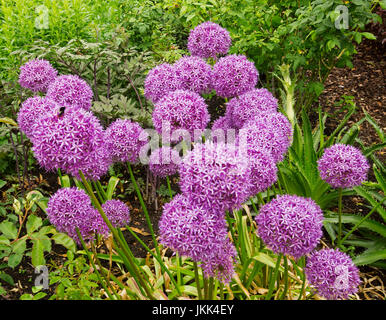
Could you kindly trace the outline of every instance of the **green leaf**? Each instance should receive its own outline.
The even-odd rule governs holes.
[[[2,232],[4,236],[8,238],[9,239],[15,239],[17,236],[17,229],[15,225],[11,222],[7,220],[4,220],[0,225],[0,232]]]
[[[30,215],[28,218],[26,225],[27,233],[30,235],[35,231],[43,225],[42,220],[41,218],[36,216],[37,215]]]
[[[373,207],[377,206],[378,202],[372,197],[370,193],[365,190],[362,186],[358,186],[353,188],[357,194],[361,196],[367,200]],[[380,204],[376,210],[379,214],[380,214],[384,221],[386,221],[386,212],[383,206],[381,205]]]
[[[366,228],[371,230],[383,236],[384,237],[386,237],[386,226],[376,221],[369,219],[367,219],[361,223],[359,227],[360,228]],[[342,223],[350,223],[355,225],[363,219],[363,216],[357,215],[346,214],[342,214]],[[334,223],[338,223],[338,216],[335,212],[329,211],[329,214],[325,216],[324,221],[327,222]]]
[[[12,286],[14,286],[14,284],[15,284],[13,279],[12,276],[9,275],[5,273],[0,273],[0,280],[2,280],[6,282]]]
[[[371,34],[373,33],[367,32],[362,32],[361,35],[370,40],[376,40],[376,39],[375,35]]]
[[[24,238],[17,240],[12,246],[12,251],[17,254],[24,254],[24,253],[26,249],[26,238]]]
[[[76,250],[76,245],[73,239],[67,235],[63,233],[56,233],[50,238],[56,243],[63,246],[69,250],[70,250],[73,252],[77,251]]]
[[[110,178],[107,187],[106,195],[108,200],[111,200],[113,196],[113,194],[120,180],[118,177],[113,176],[111,177]]]
[[[5,186],[7,182],[3,180],[0,179],[0,189],[4,186]]]
[[[32,264],[36,267],[41,265],[45,265],[44,250],[44,246],[43,242],[37,239],[38,240],[32,240],[33,244],[31,254]]]
[[[377,261],[386,259],[386,249],[382,250],[373,250],[369,249],[364,252],[353,259],[353,263],[356,265],[367,265],[373,263]]]
[[[63,184],[63,186],[61,187],[66,188],[71,187],[71,183],[70,178],[68,175],[63,175],[65,176],[62,176],[61,180]]]
[[[8,266],[12,268],[13,268],[20,264],[21,261],[23,257],[23,254],[13,253],[15,254],[11,254],[8,259]]]

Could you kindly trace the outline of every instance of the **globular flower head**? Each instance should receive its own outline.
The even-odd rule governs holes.
[[[149,71],[146,77],[144,84],[144,93],[145,97],[154,103],[158,101],[167,94],[181,88],[181,85],[178,80],[175,67],[167,63],[163,63],[155,67]]]
[[[230,282],[235,272],[235,268],[234,267],[236,262],[237,252],[234,246],[228,237],[224,241],[220,242],[215,251],[212,251],[210,255],[203,260],[200,265],[203,271],[203,274],[207,277],[214,277],[221,281],[222,283],[227,284]]]
[[[54,170],[61,169],[77,177],[79,170],[84,171],[86,178],[93,179],[93,177],[86,174],[91,168],[95,168],[97,159],[102,159],[97,153],[105,148],[104,131],[98,119],[91,113],[82,109],[66,108],[62,115],[60,112],[53,112],[45,116],[40,117],[36,123],[32,140],[33,146],[32,150],[40,165],[47,170]]]
[[[270,151],[273,158],[276,162],[282,161],[292,141],[292,126],[286,117],[282,113],[276,112],[259,116],[246,123],[240,131],[240,139],[249,150],[266,149]]]
[[[234,126],[239,129],[240,129],[251,119],[257,116],[272,113],[277,113],[278,104],[277,100],[267,89],[263,88],[255,88],[237,97],[232,98],[227,105],[227,113],[230,117]]]
[[[38,96],[34,96],[29,98],[23,102],[20,109],[18,113],[17,120],[20,130],[25,133],[28,138],[32,140],[34,128],[37,121],[41,116],[45,116],[48,113],[58,109],[59,105],[55,102],[47,98]]]
[[[58,73],[56,69],[52,67],[49,61],[41,59],[33,59],[26,63],[20,67],[19,84],[23,87],[29,89],[34,92],[41,92],[46,93],[48,87],[56,78]]]
[[[324,249],[312,252],[308,258],[305,270],[306,277],[310,284],[315,287],[320,295],[329,300],[334,300],[347,299],[352,294],[356,293],[361,282],[358,268],[353,263],[351,259],[347,254],[342,252],[338,249]]]
[[[157,149],[152,152],[150,156],[149,163],[149,168],[152,173],[156,176],[162,177],[162,178],[173,175],[178,172],[178,166],[181,161],[181,158],[178,152],[170,147],[166,146]]]
[[[64,106],[69,107],[83,108],[87,111],[91,109],[92,102],[93,96],[93,92],[91,88],[87,83],[87,82],[76,75],[62,75],[57,77],[55,81],[51,83],[48,89],[47,94],[47,98],[49,98]]]
[[[251,90],[256,86],[258,80],[259,74],[253,62],[249,61],[245,55],[229,55],[219,59],[219,61],[213,66],[213,78],[212,83],[217,95],[226,98],[238,96]]]
[[[181,254],[191,257],[195,262],[206,260],[213,255],[213,252],[225,241],[227,234],[225,219],[217,219],[218,214],[212,214],[212,212],[203,206],[191,202],[189,198],[181,194],[175,196],[171,202],[167,203],[163,206],[163,210],[161,218],[159,222],[160,242],[164,245]]]
[[[48,218],[52,225],[54,225],[58,231],[66,233],[80,245],[80,240],[77,234],[76,229],[78,228],[81,235],[84,240],[90,240],[94,239],[94,232],[105,235],[109,234],[109,229],[96,209],[93,207],[90,199],[84,190],[73,187],[71,188],[61,188],[49,199],[46,210]]]
[[[204,99],[198,94],[194,92],[185,90],[175,90],[177,91],[171,92],[162,98],[155,106],[152,114],[152,118],[154,127],[158,133],[162,134],[165,125],[169,126],[168,130],[172,133],[172,141],[178,141],[180,137],[173,137],[173,133],[178,133],[178,130],[183,130],[190,134],[190,138],[205,130],[206,127],[210,120],[210,116]]]
[[[111,123],[106,130],[106,142],[109,149],[112,155],[113,161],[126,162],[134,163],[139,159],[141,148],[148,143],[148,135],[144,129],[136,122],[134,122],[129,119],[118,119]]]
[[[297,259],[315,249],[322,235],[322,231],[323,213],[319,206],[311,199],[293,195],[279,195],[274,199],[261,207],[259,215],[255,218],[258,227],[257,232],[259,236],[269,248],[277,254],[280,253],[292,256]]]
[[[251,178],[250,176],[251,183],[251,187],[250,192],[251,196],[253,196],[260,192],[265,190],[272,185],[277,181],[277,173],[278,169],[274,160],[270,152],[266,149],[255,150],[249,150],[248,156],[249,162],[251,169]]]
[[[325,149],[323,156],[318,161],[318,168],[321,178],[331,185],[334,188],[351,188],[359,185],[366,180],[369,168],[369,164],[365,156],[361,152],[360,150],[350,145],[340,144],[337,144]]]
[[[130,220],[130,211],[128,206],[123,202],[119,200],[113,199],[105,202],[102,206],[102,208],[106,215],[108,219],[114,227],[119,228],[124,227],[129,224]]]
[[[211,87],[212,67],[201,58],[194,56],[185,56],[178,60],[174,65],[175,70],[180,89],[193,91],[199,94],[209,93],[211,91]]]
[[[179,171],[180,177],[180,185],[181,191],[195,202],[199,203],[207,208],[214,208],[221,212],[234,209],[239,208],[249,195],[250,183],[250,168],[247,157],[240,156],[239,150],[235,145],[222,143],[208,142],[204,144],[196,144],[192,151],[188,152],[184,157],[180,165]]]
[[[237,138],[238,130],[234,129],[230,118],[226,115],[224,115],[213,122],[212,127],[211,135],[212,141],[217,142],[227,143],[231,144],[235,144]]]
[[[218,55],[223,55],[227,54],[231,44],[231,38],[228,31],[217,24],[209,21],[207,21],[197,26],[192,30],[190,32],[188,40],[188,49],[193,56],[197,56],[203,58],[217,58]]]

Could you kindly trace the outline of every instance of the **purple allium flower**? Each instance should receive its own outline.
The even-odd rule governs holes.
[[[270,151],[275,162],[279,162],[283,160],[286,153],[292,141],[292,126],[286,117],[282,114],[278,112],[267,114],[256,117],[251,121],[247,122],[240,131],[240,140],[247,146],[248,150],[255,150],[266,149]]]
[[[105,202],[102,206],[102,208],[106,215],[109,220],[114,227],[119,228],[124,227],[129,224],[130,220],[130,211],[128,206],[123,202],[122,201],[113,199],[114,200],[109,200]]]
[[[199,94],[209,93],[211,91],[211,87],[212,67],[201,58],[193,56],[185,56],[177,61],[174,65],[175,71],[177,76],[177,80],[180,85],[180,89],[193,91]]]
[[[58,231],[66,233],[80,245],[80,240],[75,229],[78,228],[84,240],[90,240],[94,239],[94,232],[105,235],[109,234],[109,229],[98,212],[93,206],[89,197],[84,190],[73,187],[71,188],[61,188],[49,199],[46,210],[49,221],[55,226]]]
[[[112,156],[114,161],[135,163],[138,159],[140,154],[141,148],[148,143],[148,135],[146,131],[136,122],[134,122],[129,119],[116,119],[106,130],[106,139],[108,147],[111,151]]]
[[[49,85],[56,79],[57,75],[57,70],[53,68],[51,64],[47,61],[42,59],[35,59],[31,60],[20,67],[19,84],[23,87],[29,89],[34,92],[41,92],[46,93]]]
[[[55,81],[51,83],[48,89],[47,94],[47,98],[49,98],[64,106],[82,108],[88,111],[91,109],[92,102],[93,96],[93,92],[91,88],[87,83],[87,82],[76,75],[62,75],[57,77]]]
[[[203,271],[203,274],[207,277],[215,277],[223,283],[226,284],[230,282],[235,271],[234,269],[234,265],[236,262],[237,251],[232,243],[229,238],[226,238],[222,245],[217,246],[216,250],[211,252],[210,256],[204,259],[200,265]]]
[[[158,133],[162,134],[165,125],[170,126],[169,128],[172,135],[177,130],[182,129],[189,133],[191,138],[192,138],[199,133],[205,130],[206,127],[210,120],[210,116],[204,99],[197,93],[185,90],[176,90],[178,91],[171,92],[162,98],[155,106],[152,115],[153,124]],[[175,141],[179,139],[172,136],[172,140]]]
[[[251,170],[246,157],[240,155],[239,148],[231,144],[208,142],[204,144],[196,144],[193,150],[187,153],[182,160],[179,169],[181,191],[193,201],[203,205],[207,208],[214,208],[221,212],[234,209],[239,208],[249,195],[249,191],[251,186],[250,177]]]
[[[249,164],[251,167],[251,182],[252,186],[250,190],[251,196],[253,196],[262,191],[263,191],[272,185],[277,181],[277,173],[278,169],[274,160],[270,152],[264,148],[260,150],[249,150],[248,154]]]
[[[228,53],[229,48],[231,44],[231,38],[228,31],[217,24],[209,21],[207,21],[197,26],[192,30],[190,32],[188,40],[188,49],[193,56],[197,56],[203,58],[217,58],[218,55],[224,55]]]
[[[212,126],[211,137],[214,142],[220,142],[234,144],[236,141],[238,133],[238,130],[234,129],[232,125],[231,119],[226,115],[224,115],[213,122]]]
[[[237,97],[232,98],[227,105],[226,113],[232,120],[233,125],[240,130],[246,122],[250,121],[250,119],[262,114],[273,113],[277,113],[278,104],[277,100],[267,89],[263,88],[255,88]]]
[[[155,67],[149,71],[146,77],[144,84],[144,94],[146,98],[154,103],[158,102],[161,98],[170,92],[180,89],[181,85],[177,78],[176,70],[174,66],[167,63],[163,63]]]
[[[33,146],[32,150],[40,165],[47,170],[61,169],[75,176],[78,176],[78,171],[82,169],[87,179],[92,179],[92,176],[87,175],[87,171],[97,166],[96,160],[103,159],[98,154],[105,146],[104,131],[98,119],[91,113],[83,109],[73,108],[66,108],[62,115],[55,112],[39,118],[36,123],[32,140]]]
[[[349,188],[357,186],[367,179],[367,174],[370,167],[366,157],[362,154],[360,150],[350,145],[340,144],[337,144],[325,149],[322,157],[318,161],[318,168],[321,178],[331,185],[334,188]]]
[[[58,109],[58,104],[52,100],[42,97],[38,96],[34,96],[29,98],[23,102],[20,109],[18,113],[17,120],[20,130],[25,133],[28,138],[32,140],[34,127],[36,122],[41,116],[45,116],[48,113]]]
[[[149,163],[149,168],[152,173],[156,176],[162,177],[162,178],[173,175],[178,172],[178,166],[181,161],[181,158],[178,152],[170,147],[166,146],[157,149],[152,152],[150,156]]]
[[[259,214],[255,219],[257,223],[257,231],[258,235],[271,250],[277,254],[280,253],[292,256],[297,259],[313,250],[319,242],[322,235],[322,231],[323,213],[319,206],[310,198],[305,198],[294,195],[279,195],[274,199],[261,207]]]
[[[349,295],[354,294],[358,291],[358,287],[361,283],[358,268],[353,263],[351,259],[347,254],[342,252],[338,249],[323,249],[321,250],[312,252],[307,259],[307,263],[304,270],[309,283],[317,289],[319,294],[329,300],[347,299]]]
[[[213,89],[215,89],[217,95],[226,98],[237,96],[249,91],[253,89],[257,83],[259,74],[253,62],[249,61],[245,55],[231,55],[220,58],[213,68],[213,77],[212,81]]]

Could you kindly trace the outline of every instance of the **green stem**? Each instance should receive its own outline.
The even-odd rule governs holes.
[[[138,197],[148,225],[150,232],[152,236],[153,243],[156,250],[158,256],[160,257],[160,254],[157,241],[155,235],[152,225],[147,208],[145,204],[140,190],[135,179],[133,171],[130,163],[127,163],[128,168],[130,176]]]
[[[209,277],[208,292],[208,298],[209,300],[213,300],[213,293],[214,283],[214,279],[213,277]]]
[[[62,189],[63,187],[63,183],[62,174],[60,168],[57,169],[58,173],[61,186]]]
[[[271,297],[273,292],[275,283],[277,279],[280,265],[281,259],[283,255],[283,254],[279,254],[273,274],[273,276],[271,273],[270,281],[269,290],[265,298],[265,300],[270,300]]]
[[[171,187],[171,185],[170,181],[169,176],[166,176],[166,179],[169,192],[170,197],[171,201],[173,199],[173,195]]]
[[[256,206],[254,202],[252,197],[251,196],[250,201],[251,203],[253,208],[256,213],[257,215],[258,213],[258,211]]]
[[[208,300],[208,280],[205,276],[204,274],[203,276],[203,282],[204,296],[204,300]]]
[[[107,196],[107,194],[104,188],[101,184],[99,180],[96,181],[97,186],[99,189],[104,199],[104,201],[105,201],[109,200]]]
[[[93,185],[95,189],[99,199],[100,203],[104,203],[104,200],[102,194],[101,194],[99,189],[96,183],[93,181]]]
[[[340,188],[338,190],[338,242],[337,244],[339,248],[341,244],[342,230],[342,198],[343,190],[344,189]]]
[[[288,264],[287,257],[285,256],[283,257],[284,261],[284,289],[282,294],[280,298],[280,300],[286,299],[285,298],[287,293],[288,287]]]
[[[119,236],[116,229],[112,225],[108,219],[94,193],[93,192],[91,187],[87,181],[82,171],[79,169],[79,175],[88,193],[96,207],[96,208],[109,228],[117,242],[121,247],[136,276],[140,283],[143,287],[147,294],[150,299],[154,299],[154,298],[147,285],[137,269],[137,265],[136,265],[122,240]]]
[[[198,298],[200,300],[202,300],[202,294],[201,289],[199,276],[197,262],[194,261],[193,263],[194,269],[195,278],[197,290]]]

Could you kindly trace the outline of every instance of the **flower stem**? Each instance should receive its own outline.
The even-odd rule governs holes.
[[[341,244],[342,230],[342,198],[343,190],[344,189],[340,188],[338,190],[338,244],[337,242],[338,248]]]
[[[193,263],[194,269],[195,278],[197,290],[198,298],[200,300],[202,300],[202,294],[201,289],[199,276],[197,262],[194,261]]]
[[[166,176],[166,179],[169,192],[170,197],[171,201],[173,199],[173,195],[171,187],[171,185],[170,181],[169,176]]]
[[[132,168],[130,163],[127,163],[128,168],[130,176],[138,197],[148,225],[150,232],[152,236],[154,246],[156,250],[158,256],[160,257],[160,254],[157,241],[155,235],[152,225],[147,208],[145,204],[140,190],[134,176]]]

